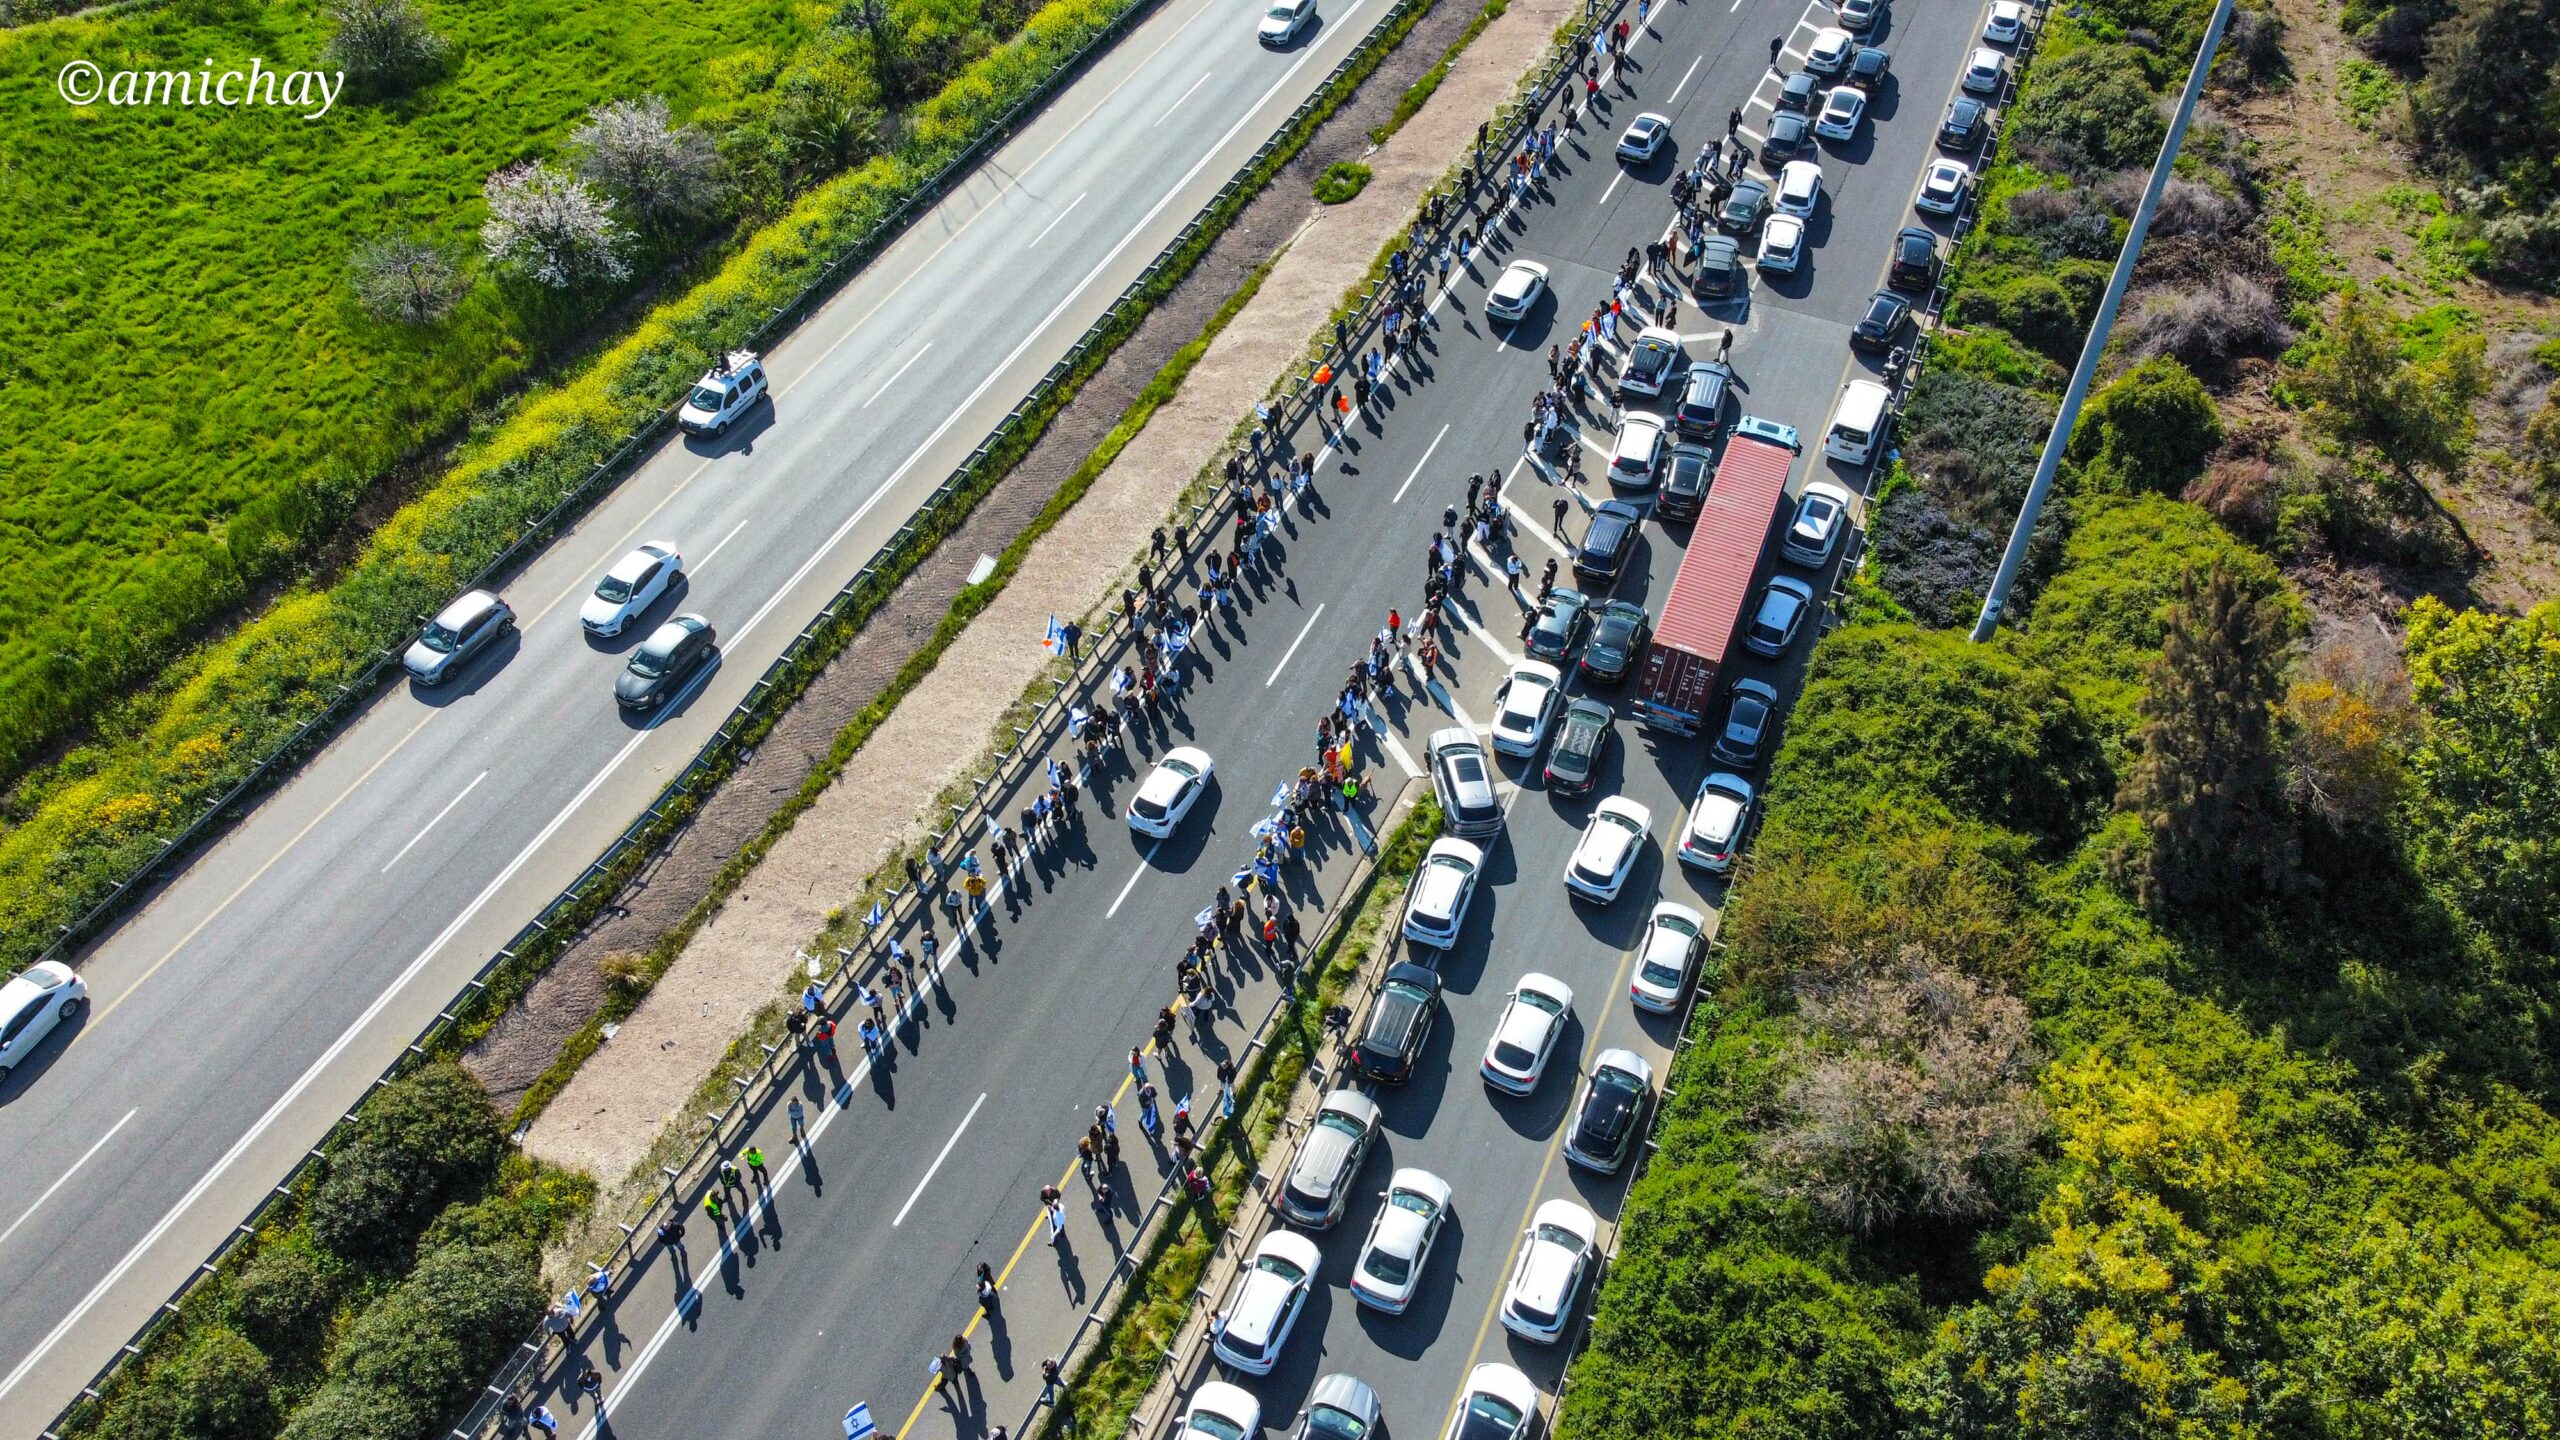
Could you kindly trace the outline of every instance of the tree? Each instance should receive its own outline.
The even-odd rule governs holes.
[[[2043,152],[2064,168],[2085,176],[2095,176],[2154,161],[2165,135],[2157,99],[2145,75],[2140,53],[2129,46],[2100,44],[2077,49],[2040,61],[2017,105],[2016,138],[2021,148]]]
[[[859,32],[867,42],[874,82],[884,100],[893,105],[909,99],[912,77],[907,52],[906,22],[890,0],[846,0],[837,13],[836,24]]]
[[[2419,464],[2450,472],[2460,469],[2473,434],[2472,407],[2486,391],[2485,339],[2475,332],[2448,338],[2437,355],[2423,362],[2413,361],[2401,347],[2394,318],[2351,289],[2294,379],[2295,386],[2310,402],[2313,423],[2343,445],[2372,447],[2389,466],[2405,475]]]
[[[328,1171],[310,1200],[309,1221],[314,1238],[334,1254],[357,1261],[386,1259],[400,1253],[450,1197],[483,1184],[494,1174],[508,1147],[504,1128],[485,1091],[456,1065],[441,1063],[423,1067],[377,1092],[346,1139],[328,1154]]]
[[[719,157],[709,134],[697,127],[675,125],[665,98],[652,94],[635,101],[616,101],[594,107],[568,140],[577,175],[622,201],[646,221],[661,223],[698,217],[716,207],[722,191]]]
[[[1782,1093],[1780,1121],[1761,1139],[1760,1154],[1782,1192],[1805,1200],[1834,1223],[1865,1235],[1912,1216],[1971,1222],[1992,1213],[1994,1185],[2022,1161],[2043,1125],[2029,1084],[2036,1065],[2025,1008],[2015,997],[1942,963],[1921,946],[1908,945],[1881,962],[1839,955],[1799,979],[1799,1011],[1806,1033],[1799,1046],[1799,1068]]]
[[[269,1360],[238,1332],[215,1324],[191,1333],[183,1347],[152,1364],[141,1380],[120,1394],[99,1428],[106,1440],[263,1440],[274,1433],[275,1415]]]
[[[620,282],[630,271],[621,251],[624,230],[612,215],[613,204],[582,181],[535,160],[493,174],[483,187],[491,212],[480,231],[484,250],[494,264],[523,275],[542,287],[564,291],[592,281]]]
[[[449,45],[429,29],[425,15],[411,0],[330,0],[326,10],[334,26],[324,57],[361,89],[377,94],[394,94],[439,69],[449,52]]]
[[[2215,404],[2195,375],[2177,361],[2164,356],[2146,360],[2108,383],[2089,399],[2065,453],[2081,467],[2081,484],[2098,492],[2177,494],[2200,471],[2205,458],[2222,443],[2223,431]]]
[[[2523,457],[2534,502],[2548,516],[2560,521],[2560,386],[2554,386],[2527,425],[2523,437]]]
[[[786,191],[795,193],[816,180],[842,172],[878,152],[881,114],[846,77],[826,69],[813,73],[796,71],[782,81],[778,103],[765,127],[775,159],[779,161]]]
[[[2467,915],[2511,943],[2546,953],[2560,943],[2560,601],[2546,602],[2519,618],[2452,610],[2431,597],[2421,597],[2409,609],[2406,649],[2412,692],[2425,724],[2409,761],[2416,788],[2411,845],[2422,871],[2451,894]]]
[[[448,315],[468,287],[456,258],[439,244],[414,233],[384,235],[359,246],[349,260],[350,282],[363,308],[378,320],[417,326],[436,324]]]
[[[2138,885],[2145,904],[2155,909],[2203,909],[2284,886],[2293,871],[2292,835],[2283,803],[2275,715],[2292,634],[2292,619],[2273,589],[2246,584],[2230,564],[2218,559],[2206,571],[2186,570],[2169,614],[2161,655],[2150,668],[2135,742],[2141,753],[2119,801],[2140,816],[2149,843]]]

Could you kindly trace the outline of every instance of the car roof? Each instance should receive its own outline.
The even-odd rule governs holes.
[[[1803,497],[1808,500],[1819,496],[1845,508],[1852,502],[1852,496],[1848,490],[1835,482],[1818,479],[1810,482],[1805,486]]]
[[[1799,159],[1790,161],[1781,171],[1779,181],[1781,190],[1818,182],[1822,174],[1820,165],[1813,160]]]
[[[464,593],[451,602],[435,616],[435,622],[448,628],[455,628],[476,615],[501,603],[496,595],[486,590],[475,589]]]
[[[1166,803],[1188,783],[1185,777],[1170,769],[1160,760],[1158,765],[1151,771],[1139,790],[1139,798],[1160,804]]]
[[[1319,1378],[1308,1398],[1308,1406],[1327,1405],[1364,1417],[1375,1414],[1381,1405],[1375,1391],[1367,1383],[1352,1375],[1338,1372]]]
[[[1655,112],[1644,112],[1637,115],[1631,123],[1631,127],[1638,125],[1650,125],[1667,128],[1671,122],[1666,116]]]
[[[1790,236],[1800,240],[1806,224],[1801,217],[1781,213],[1770,216],[1763,233],[1764,248],[1777,238]]]

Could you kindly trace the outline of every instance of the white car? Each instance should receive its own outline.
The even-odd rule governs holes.
[[[602,637],[618,636],[632,620],[658,601],[683,573],[683,560],[672,542],[647,542],[624,556],[611,567],[582,606],[579,619],[586,632]]]
[[[32,965],[0,986],[0,1081],[5,1081],[16,1068],[27,1061],[58,1026],[78,1016],[88,1004],[85,984],[78,974],[60,961],[45,961]]]
[[[1285,45],[1295,38],[1316,16],[1316,0],[1273,0],[1266,10],[1258,29],[1259,40],[1263,45],[1274,46]]]
[[[1215,768],[1209,754],[1194,747],[1178,747],[1166,752],[1143,782],[1127,807],[1126,820],[1133,832],[1159,839],[1170,836],[1205,790]]]
[[[1618,158],[1629,163],[1641,164],[1652,160],[1670,139],[1671,123],[1668,118],[1657,113],[1647,112],[1637,115],[1623,133],[1616,150]]]
[[[1571,1200],[1555,1199],[1540,1205],[1527,1229],[1501,1307],[1501,1321],[1510,1332],[1534,1343],[1555,1343],[1565,1333],[1585,1278],[1598,1253],[1598,1222],[1589,1210]]]
[[[1505,270],[1488,293],[1483,307],[1488,318],[1515,321],[1523,319],[1545,292],[1550,273],[1545,266],[1529,260],[1515,260]]]
[[[1755,261],[1756,267],[1764,273],[1779,274],[1794,273],[1800,269],[1805,248],[1806,222],[1795,215],[1775,214],[1765,222]]]
[[[1664,444],[1665,427],[1659,418],[1645,412],[1628,412],[1623,415],[1613,447],[1607,475],[1611,485],[1632,488],[1642,488],[1651,484]]]
[[[1857,42],[1848,30],[1829,26],[1819,31],[1807,51],[1803,69],[1816,75],[1828,77],[1836,74],[1844,68]]]
[[[1690,983],[1703,943],[1705,920],[1697,910],[1666,900],[1655,905],[1637,952],[1635,975],[1630,985],[1630,1000],[1636,1008],[1655,1013],[1676,1013]]]
[[[1973,178],[1972,171],[1964,162],[1946,157],[1934,157],[1926,168],[1920,188],[1914,200],[1915,208],[1927,213],[1953,216],[1962,208],[1970,191]]]
[[[1868,101],[1864,91],[1852,85],[1840,85],[1829,91],[1814,125],[1815,132],[1819,137],[1841,143],[1854,142]]]
[[[1250,1392],[1225,1381],[1209,1381],[1197,1387],[1176,1431],[1174,1440],[1257,1440],[1261,1426],[1261,1404]]]
[[[1659,397],[1685,367],[1686,356],[1679,333],[1666,327],[1646,326],[1639,333],[1620,368],[1619,387],[1622,393]]]
[[[1818,480],[1807,485],[1781,544],[1783,558],[1801,566],[1818,567],[1828,562],[1847,529],[1853,499],[1847,490],[1833,482]]]
[[[1525,759],[1534,758],[1545,741],[1549,729],[1563,702],[1561,673],[1555,666],[1529,659],[1514,666],[1495,695],[1496,712],[1492,722],[1491,741],[1495,752]]]
[[[1283,1347],[1312,1290],[1322,1256],[1312,1241],[1291,1231],[1275,1230],[1264,1236],[1227,1302],[1212,1322],[1213,1351],[1220,1361],[1246,1374],[1267,1375],[1276,1367]]]
[[[1755,800],[1752,788],[1745,779],[1728,771],[1709,774],[1694,802],[1676,855],[1682,862],[1716,874],[1729,870],[1734,862]]]
[[[1356,1301],[1386,1313],[1401,1314],[1410,1306],[1433,1244],[1451,1211],[1451,1190],[1445,1181],[1428,1171],[1409,1167],[1393,1172],[1380,1209],[1357,1260],[1350,1287]]]
[[[1534,972],[1523,976],[1515,985],[1488,1045],[1480,1070],[1485,1082],[1514,1095],[1527,1095],[1535,1091],[1554,1048],[1571,1015],[1572,993],[1569,987],[1553,977]]]
[[[1483,853],[1475,844],[1446,836],[1431,845],[1409,888],[1403,930],[1404,936],[1413,943],[1444,949],[1454,944],[1463,923],[1466,909],[1481,873]]]
[[[1810,160],[1796,160],[1788,163],[1780,172],[1772,201],[1776,213],[1810,219],[1819,204],[1822,190],[1822,172],[1819,164]]]
[[[2001,52],[1985,47],[1977,47],[1970,54],[1960,77],[1961,88],[1966,92],[1978,95],[1997,95],[2006,79],[2006,58]]]
[[[1506,1363],[1483,1363],[1473,1368],[1442,1440],[1526,1440],[1539,1417],[1537,1389],[1522,1372]]]
[[[1647,806],[1619,795],[1602,800],[1594,811],[1565,868],[1564,881],[1569,891],[1579,897],[1605,903],[1617,898],[1640,855],[1649,832],[1650,812]]]
[[[2020,0],[1993,0],[1981,37],[1990,44],[2013,45],[2023,38],[2028,8]]]
[[[682,430],[695,435],[721,435],[768,393],[768,379],[759,357],[750,351],[733,352],[700,379],[678,411],[677,422]]]

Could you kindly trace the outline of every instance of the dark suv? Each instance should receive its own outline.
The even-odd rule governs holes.
[[[1887,280],[1892,289],[1925,293],[1935,285],[1939,262],[1936,234],[1925,227],[1911,226],[1899,231],[1893,242]]]
[[[1721,431],[1732,378],[1731,369],[1720,361],[1694,364],[1686,375],[1672,417],[1674,429],[1682,440],[1710,441]]]
[[[1613,500],[1601,503],[1594,511],[1572,562],[1576,571],[1603,580],[1613,579],[1622,571],[1638,537],[1643,512],[1627,502]]]
[[[1434,970],[1411,962],[1400,962],[1388,970],[1363,1032],[1351,1051],[1351,1064],[1361,1075],[1382,1083],[1402,1083],[1411,1077],[1435,1021],[1441,980]]]

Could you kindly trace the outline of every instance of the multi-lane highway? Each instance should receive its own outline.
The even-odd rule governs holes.
[[[721,1251],[697,1236],[691,1276],[654,1252],[580,1350],[605,1370],[616,1434],[815,1430],[861,1400],[897,1433],[977,1435],[1017,1419],[1160,1179],[1164,1160],[1136,1139],[1125,1055],[1171,990],[1172,964],[1207,894],[1244,860],[1271,789],[1310,755],[1313,725],[1391,607],[1418,612],[1427,540],[1474,470],[1504,471],[1530,573],[1566,548],[1548,532],[1549,489],[1515,443],[1544,357],[1606,293],[1621,256],[1664,232],[1669,177],[1743,105],[1746,134],[1765,126],[1777,78],[1763,67],[1771,35],[1788,37],[1791,63],[1829,16],[1791,0],[1660,8],[1595,120],[1567,141],[1549,198],[1502,222],[1477,270],[1442,297],[1423,355],[1341,447],[1326,447],[1315,504],[1294,521],[1246,616],[1214,631],[1198,685],[1147,751],[1190,743],[1217,757],[1219,786],[1168,843],[1139,841],[1113,821],[1131,780],[1097,791],[1080,832],[1008,901],[980,944],[961,954],[892,1065],[805,1077],[817,1135],[783,1168],[746,1241]],[[1508,820],[1457,945],[1440,958],[1448,1008],[1414,1081],[1381,1094],[1385,1129],[1340,1226],[1324,1236],[1323,1283],[1271,1377],[1249,1381],[1273,1430],[1287,1427],[1320,1375],[1346,1370],[1377,1386],[1396,1433],[1437,1434],[1471,1364],[1508,1359],[1553,1394],[1563,1354],[1513,1341],[1493,1320],[1520,1228],[1540,1200],[1570,1195],[1614,1222],[1624,1184],[1575,1172],[1557,1155],[1579,1065],[1603,1047],[1635,1048],[1667,1074],[1671,1033],[1627,1005],[1628,947],[1657,896],[1715,911],[1722,891],[1667,858],[1706,764],[1702,742],[1661,737],[1622,718],[1596,794],[1624,794],[1652,808],[1654,837],[1624,897],[1605,907],[1567,900],[1560,876],[1591,804],[1546,793],[1534,767],[1505,762]],[[1694,353],[1733,327],[1741,411],[1798,427],[1807,441],[1789,488],[1827,474],[1861,491],[1870,477],[1822,459],[1818,441],[1842,382],[1862,370],[1846,335],[1876,289],[1979,14],[1888,15],[1874,39],[1894,51],[1893,74],[1859,139],[1822,154],[1827,192],[1803,272],[1704,311],[1683,299],[1683,330]],[[1520,610],[1498,584],[1476,578],[1452,607],[1448,663],[1427,697],[1401,686],[1369,760],[1385,781],[1404,779],[1434,728],[1485,723],[1518,641]],[[1452,1183],[1458,1220],[1435,1250],[1413,1313],[1390,1320],[1357,1309],[1343,1287],[1389,1169],[1422,1165]],[[1472,1075],[1511,982],[1531,968],[1564,978],[1579,997],[1553,1074],[1526,1100],[1495,1097]],[[1269,975],[1231,972],[1215,1044],[1149,1062],[1167,1096],[1212,1090],[1205,1072],[1271,1002]],[[1129,1154],[1106,1230],[1070,1162],[1094,1104],[1116,1100]],[[1484,282],[1515,256],[1547,265],[1557,293],[1518,325],[1488,325],[1479,308]],[[1615,593],[1658,609],[1688,533],[1651,522]],[[1618,127],[1640,110],[1672,117],[1677,154],[1630,171],[1610,157]],[[923,1399],[926,1361],[966,1327],[979,1362],[958,1403]],[[1063,1249],[1046,1244],[1033,1195],[1064,1180],[1073,1214]],[[1315,872],[1294,883],[1299,903],[1338,885],[1351,836],[1331,836]],[[1738,661],[1792,694],[1813,639],[1809,629],[1784,661]],[[984,1262],[1006,1282],[996,1316],[976,1321],[970,1276]],[[1603,403],[1585,417],[1583,442],[1605,457],[1615,413]],[[756,1133],[769,1154],[787,1154],[782,1119],[768,1115]]]
[[[506,937],[575,874],[689,757],[772,657],[1386,10],[1385,0],[1325,0],[1317,26],[1278,50],[1256,44],[1257,6],[1170,0],[768,358],[775,398],[722,440],[670,442],[507,587],[523,630],[438,690],[392,692],[81,962],[94,1003],[83,1025],[0,1089],[0,1369],[0,1436],[31,1436]],[[677,542],[691,578],[647,618],[699,610],[719,627],[723,662],[668,710],[642,722],[616,712],[612,679],[648,624],[611,643],[581,632],[577,604],[609,564],[638,541]]]

